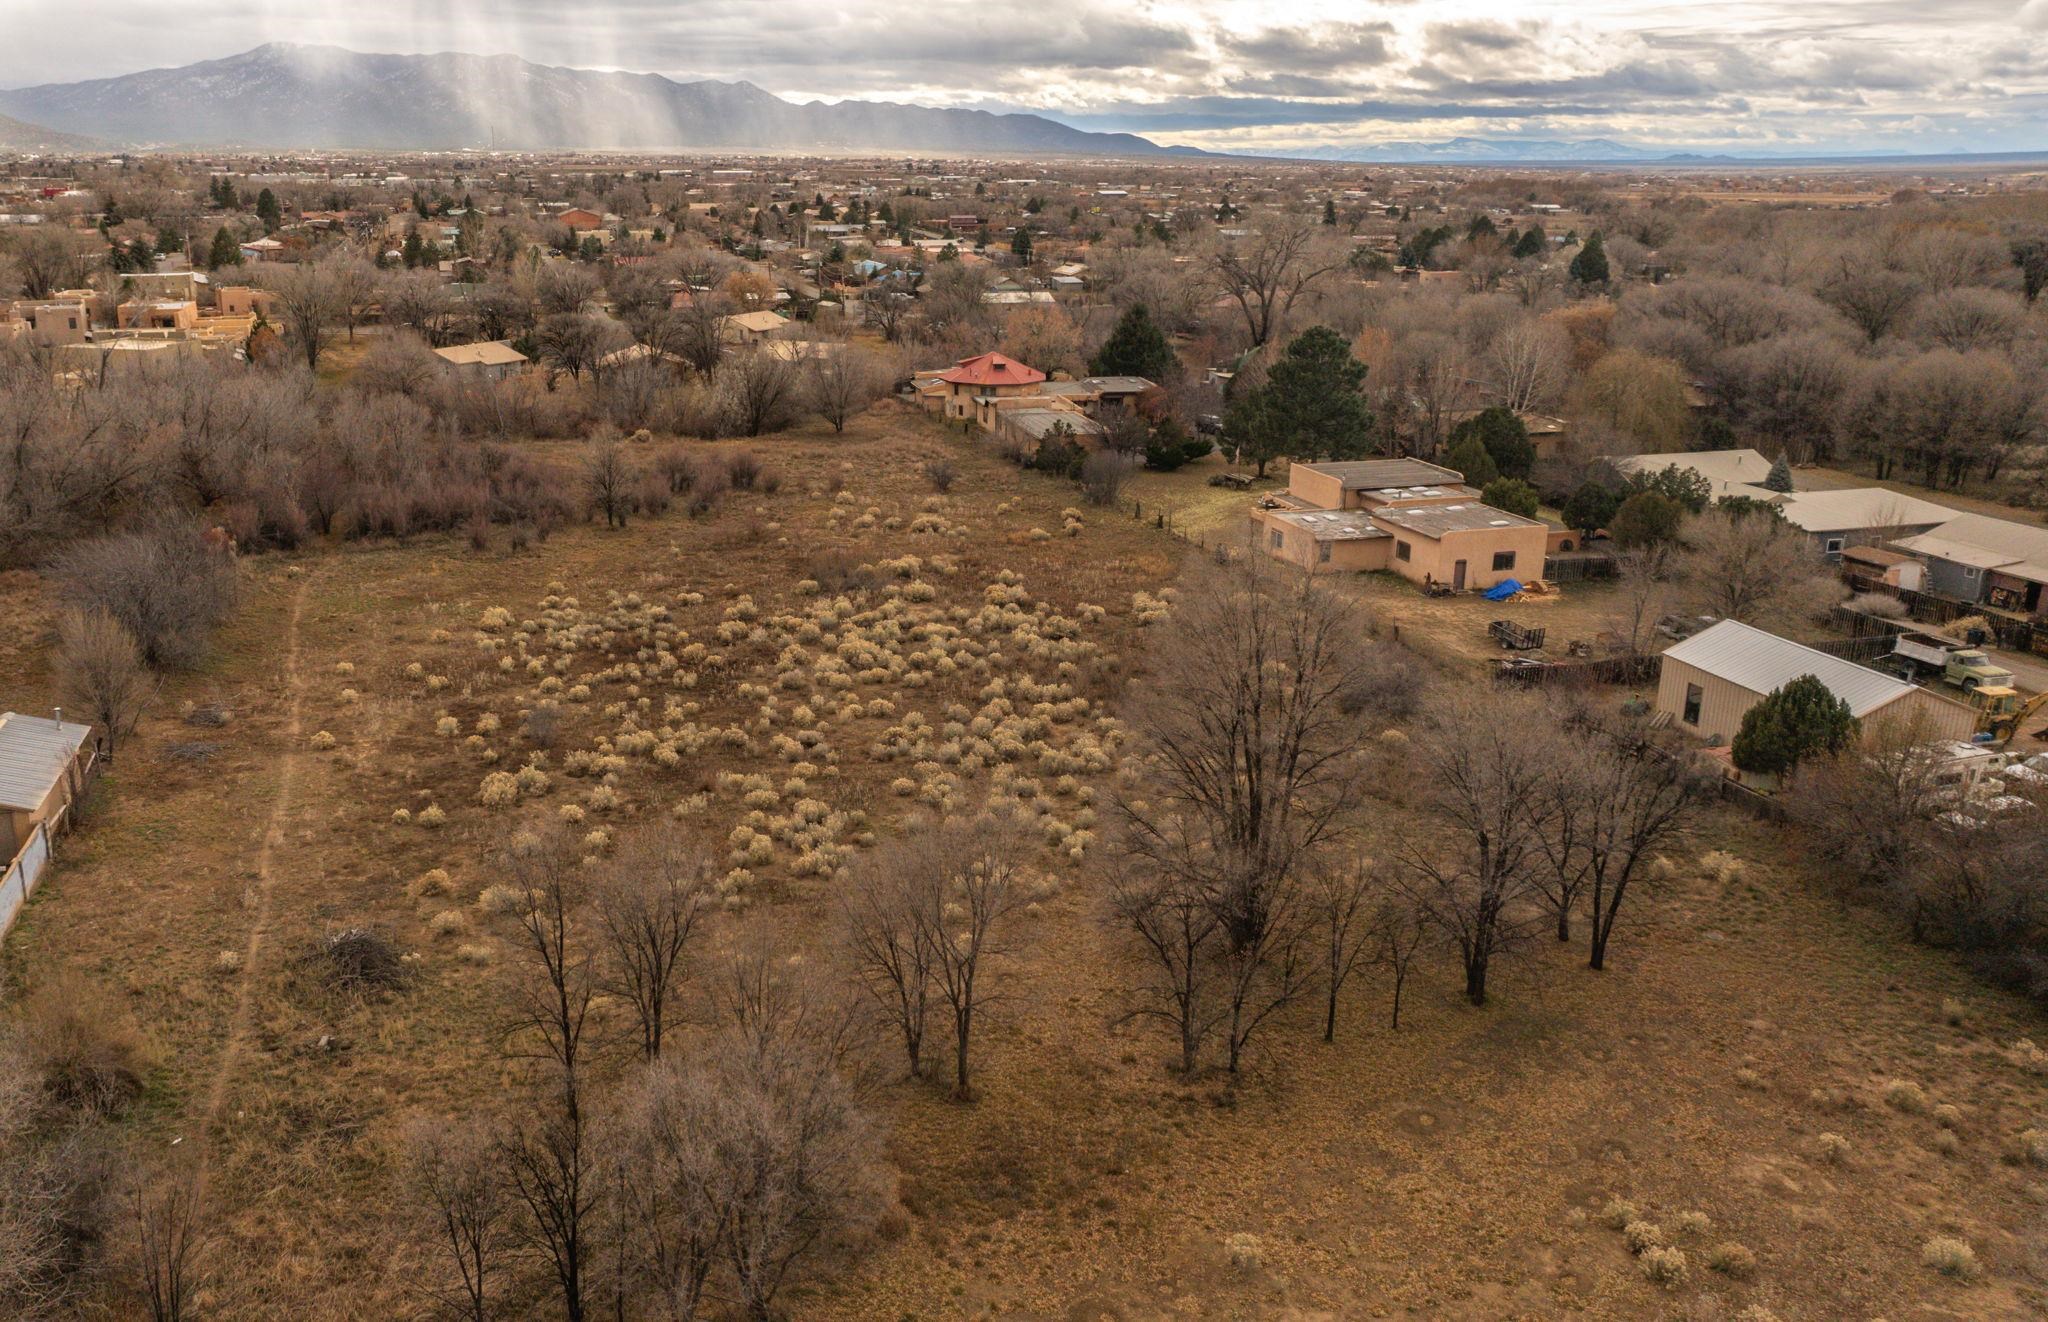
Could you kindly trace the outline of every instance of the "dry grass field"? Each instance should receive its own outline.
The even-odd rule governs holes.
[[[600,853],[624,830],[656,824],[734,855],[713,944],[765,928],[808,959],[830,960],[832,864],[920,812],[967,811],[992,793],[1032,806],[1044,823],[1038,900],[1021,920],[970,1106],[922,1082],[883,1088],[901,1205],[867,1255],[786,1301],[800,1319],[1589,1318],[2027,1318],[2048,1307],[2048,1168],[2026,1163],[2019,1135],[2048,1127],[2048,1056],[2048,1024],[1830,895],[1770,826],[1717,814],[1626,916],[1607,973],[1549,942],[1505,966],[1494,1005],[1469,1009],[1448,960],[1421,969],[1393,1033],[1382,983],[1361,978],[1327,1047],[1309,1006],[1262,1038],[1244,1080],[1175,1080],[1155,1029],[1118,1023],[1121,944],[1101,920],[1101,804],[1123,736],[1115,706],[1188,545],[1132,519],[1082,510],[1071,486],[1014,470],[922,420],[877,412],[839,438],[816,428],[747,444],[780,478],[694,520],[679,510],[614,531],[579,525],[524,551],[437,538],[248,560],[245,599],[206,670],[170,683],[0,956],[10,990],[72,974],[107,986],[148,1038],[155,1062],[145,1103],[128,1121],[142,1143],[198,1150],[216,1227],[202,1314],[230,1319],[414,1317],[429,1260],[395,1176],[405,1124],[498,1104],[521,1088],[501,1034],[510,929],[485,901],[491,848],[515,827],[566,822]],[[46,588],[22,574],[0,581],[0,707],[45,708]],[[358,925],[385,932],[413,961],[407,989],[367,1000],[329,990],[306,960],[323,934]],[[1619,1199],[1685,1256],[1660,1284],[1608,1220]],[[1415,825],[1392,765],[1364,847],[1386,849]],[[1947,1274],[1922,1259],[1937,1235],[1967,1242],[1975,1265]],[[944,454],[961,469],[951,494],[935,497],[919,465]]]

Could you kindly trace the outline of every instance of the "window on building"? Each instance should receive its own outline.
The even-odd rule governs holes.
[[[1963,574],[1966,579],[1973,579],[1978,577],[1980,570],[1976,567],[1964,567]]]
[[[1331,561],[1333,544],[1325,541],[1318,543],[1317,558],[1319,563],[1327,563]]]
[[[1683,723],[1697,727],[1700,722],[1703,697],[1703,688],[1696,684],[1687,684],[1682,719]]]
[[[1410,561],[1412,557],[1412,549],[1410,543],[1397,539],[1394,550],[1395,559],[1405,562]]]
[[[1844,538],[1828,538],[1825,543],[1825,550],[1827,554],[1838,554],[1844,549]]]
[[[1512,551],[1502,551],[1494,553],[1492,561],[1492,568],[1495,572],[1513,570],[1516,563],[1516,553]]]
[[[1270,534],[1270,544],[1273,549],[1280,549],[1284,547],[1285,536],[1283,531],[1275,529]]]

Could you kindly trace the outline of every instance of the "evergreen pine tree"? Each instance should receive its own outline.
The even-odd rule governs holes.
[[[1573,281],[1582,285],[1595,285],[1604,284],[1610,279],[1610,270],[1601,235],[1596,231],[1585,242],[1570,264],[1569,273]]]
[[[1791,469],[1785,455],[1781,453],[1773,463],[1762,484],[1768,490],[1780,493],[1791,493],[1794,489],[1793,479]]]
[[[1499,469],[1476,435],[1468,435],[1463,439],[1455,442],[1448,451],[1444,461],[1446,465],[1460,472],[1466,485],[1482,488],[1496,480],[1500,475]]]
[[[208,269],[218,269],[242,264],[242,256],[237,241],[225,226],[218,228],[211,242],[207,260]]]
[[[1177,365],[1177,359],[1165,335],[1151,318],[1148,310],[1143,303],[1133,305],[1119,320],[1109,336],[1088,363],[1090,374],[1097,376],[1135,376],[1158,382],[1172,375]]]
[[[1270,368],[1266,383],[1232,405],[1225,418],[1225,434],[1263,471],[1271,461],[1284,455],[1298,459],[1352,459],[1367,452],[1374,418],[1361,392],[1367,368],[1352,355],[1346,339],[1330,328],[1317,325],[1292,341]]]
[[[266,234],[273,233],[282,225],[282,209],[277,197],[270,189],[264,188],[259,195],[256,206],[257,215],[263,224]]]
[[[1812,755],[1838,752],[1855,737],[1859,725],[1846,701],[1838,697],[1811,674],[1799,676],[1763,698],[1745,713],[1730,748],[1734,764],[1743,771],[1759,774],[1781,775]]]

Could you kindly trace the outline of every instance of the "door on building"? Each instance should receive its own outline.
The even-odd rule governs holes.
[[[1465,588],[1467,575],[1467,562],[1461,558],[1454,563],[1453,576],[1453,589],[1461,591]]]

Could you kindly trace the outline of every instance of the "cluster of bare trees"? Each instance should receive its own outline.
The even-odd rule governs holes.
[[[724,1307],[753,1319],[772,1318],[780,1293],[803,1272],[859,1241],[888,1203],[889,1184],[863,1091],[868,1077],[845,998],[796,961],[746,939],[715,959],[700,954],[706,917],[717,895],[711,858],[657,828],[629,836],[594,864],[564,837],[517,837],[499,857],[519,959],[509,983],[507,1053],[525,1062],[530,1091],[508,1111],[462,1120],[415,1123],[407,1179],[441,1268],[428,1288],[455,1315],[485,1319],[537,1279],[546,1283],[566,1318],[655,1314],[690,1319]],[[617,1041],[600,1031],[600,997],[621,1008]],[[686,1043],[676,1033],[687,1014],[697,1030]]]
[[[1611,629],[1625,652],[1638,655],[1649,647],[1657,620],[1672,612],[1739,620],[1775,632],[1801,632],[1842,602],[1849,593],[1808,534],[1765,512],[1711,509],[1685,520],[1672,539],[1622,547],[1615,554],[1617,591],[1612,595]]]
[[[1128,1018],[1164,1022],[1175,1036],[1181,1072],[1192,1072],[1213,1039],[1233,1073],[1259,1031],[1297,1001],[1322,991],[1325,1040],[1335,1036],[1341,992],[1361,968],[1377,965],[1389,972],[1397,1028],[1402,990],[1417,956],[1439,947],[1455,954],[1470,1001],[1484,1005],[1494,964],[1546,928],[1567,942],[1584,916],[1590,968],[1603,968],[1627,898],[1684,830],[1706,784],[1687,756],[1658,743],[1639,718],[1593,706],[1506,695],[1432,691],[1414,738],[1371,739],[1377,723],[1408,714],[1419,678],[1393,645],[1370,642],[1365,621],[1340,598],[1250,559],[1205,571],[1187,586],[1134,701],[1135,778],[1119,799],[1123,860],[1110,881],[1109,917],[1133,956]],[[1376,778],[1392,775],[1411,785],[1423,828],[1404,833],[1378,861],[1359,857],[1355,837],[1375,835]],[[1366,748],[1390,742],[1403,751],[1391,765],[1366,756]]]
[[[842,903],[845,946],[854,981],[904,1051],[908,1071],[914,1078],[925,1073],[925,1037],[933,1015],[939,1015],[953,1054],[952,1087],[956,1099],[972,1099],[971,1048],[980,1017],[995,1000],[1011,920],[1029,897],[1023,871],[1029,851],[1020,823],[986,814],[980,818],[911,823],[902,839],[861,861]]]
[[[2001,785],[1975,785],[1958,773],[1953,757],[1917,719],[1880,722],[1860,743],[1836,755],[1802,764],[1784,800],[1808,850],[1850,889],[1880,895],[1903,922],[1914,940],[1959,951],[1990,977],[2038,999],[2048,998],[2048,798],[2039,779],[2016,774]]]

